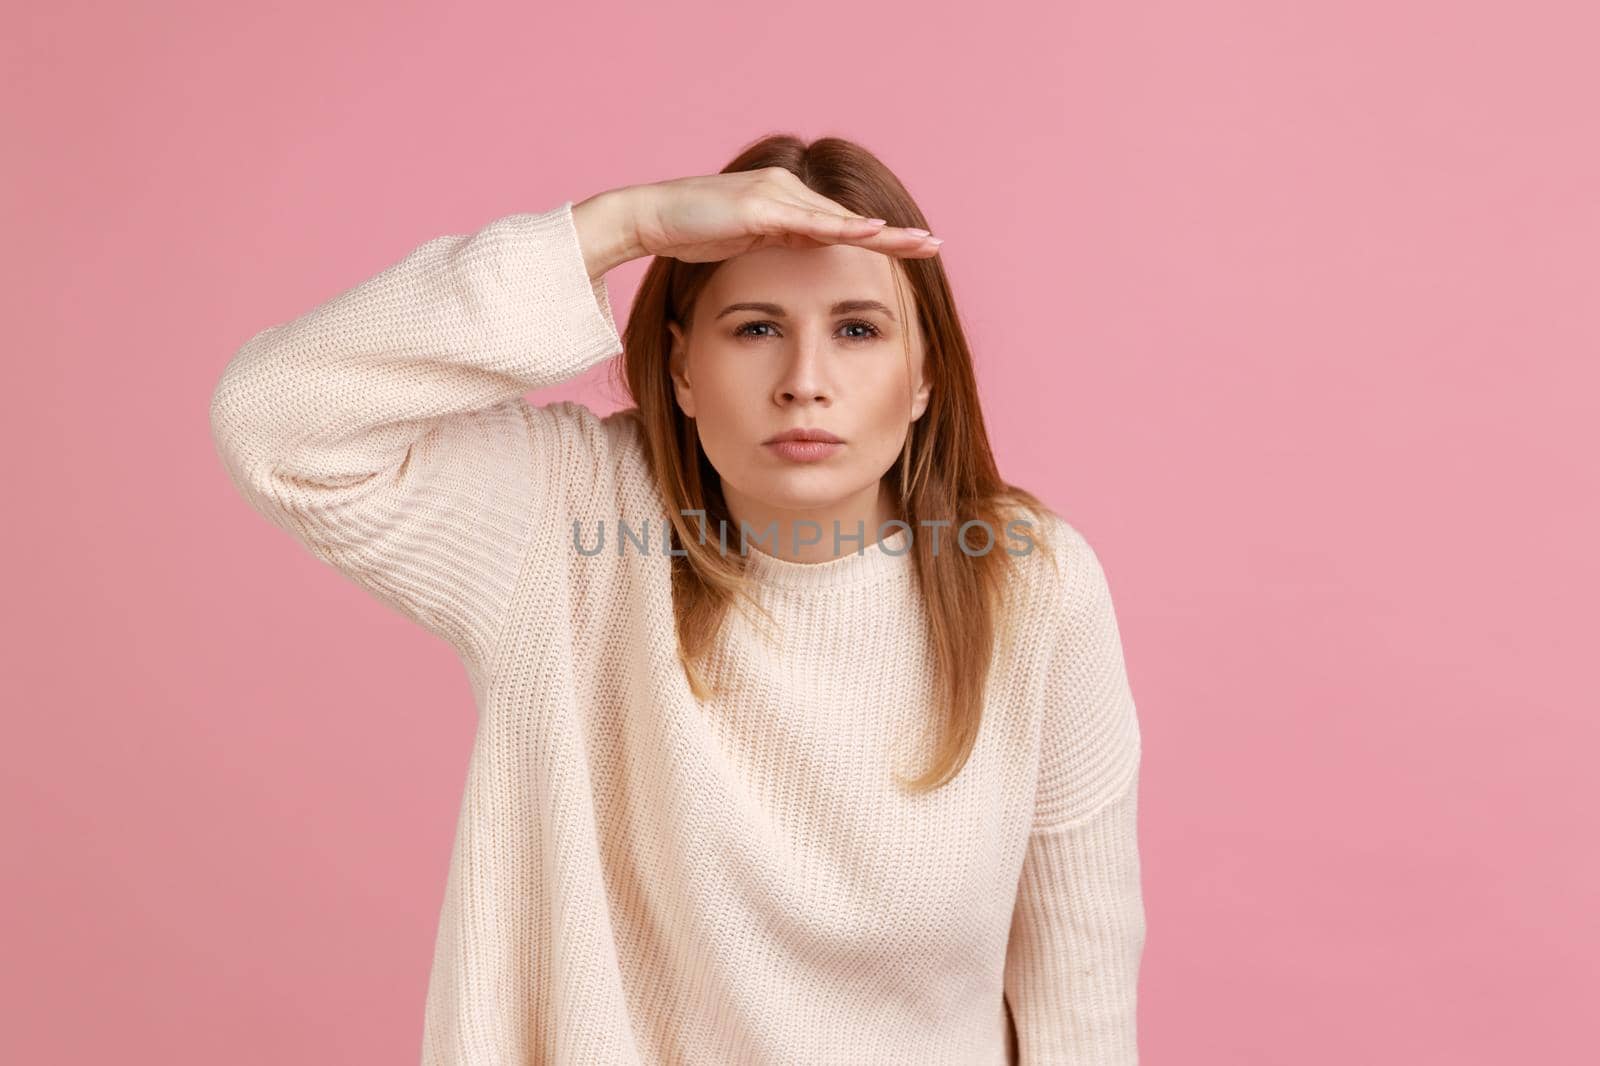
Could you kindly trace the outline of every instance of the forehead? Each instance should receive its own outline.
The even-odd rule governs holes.
[[[780,303],[801,314],[843,299],[877,299],[892,307],[896,305],[895,276],[899,269],[891,257],[853,245],[828,245],[809,249],[766,248],[725,259],[708,280],[704,295],[715,301],[758,299]]]

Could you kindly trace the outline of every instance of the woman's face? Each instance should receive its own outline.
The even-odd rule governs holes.
[[[925,378],[925,351],[911,292],[891,257],[852,245],[828,245],[811,249],[766,248],[724,260],[697,298],[690,335],[673,322],[670,368],[678,405],[695,422],[701,448],[720,476],[732,516],[759,532],[775,519],[787,544],[794,519],[810,519],[821,524],[824,544],[830,543],[835,518],[845,533],[855,534],[857,519],[866,524],[866,544],[875,541],[879,523],[889,518],[879,487],[899,455],[911,423],[926,411],[930,387]],[[819,458],[799,459],[768,443],[774,435],[795,428],[825,430],[843,441]],[[903,286],[907,322],[902,322],[896,280]]]

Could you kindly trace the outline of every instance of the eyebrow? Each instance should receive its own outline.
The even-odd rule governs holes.
[[[834,315],[871,311],[876,311],[885,315],[892,321],[897,321],[896,316],[886,305],[876,300],[853,299],[836,302],[830,309],[829,314]],[[786,311],[781,305],[762,302],[739,302],[726,306],[715,318],[719,319],[736,311],[753,311],[779,318],[789,317]]]

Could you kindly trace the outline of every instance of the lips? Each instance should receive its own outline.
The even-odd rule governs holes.
[[[831,443],[842,443],[842,439],[835,435],[825,430],[813,428],[796,428],[784,431],[768,439],[765,443],[776,443],[790,441],[800,442],[809,441]]]

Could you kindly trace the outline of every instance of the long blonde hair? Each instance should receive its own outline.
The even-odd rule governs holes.
[[[886,475],[913,533],[911,553],[926,611],[939,691],[943,692],[941,731],[932,766],[915,779],[896,778],[914,792],[932,791],[960,774],[979,733],[991,657],[1007,631],[998,624],[1008,606],[1006,568],[1020,557],[1000,549],[1008,522],[1022,519],[1037,547],[1051,554],[1038,520],[1053,512],[1036,495],[1001,480],[986,432],[971,356],[939,257],[896,259],[908,281],[926,344],[931,397],[923,417],[911,423],[899,460]],[[672,585],[679,651],[691,688],[702,699],[711,692],[701,668],[729,609],[747,589],[741,555],[719,550],[716,529],[739,527],[727,510],[718,474],[699,450],[696,428],[675,403],[669,372],[670,320],[688,330],[698,296],[720,263],[694,263],[656,256],[643,277],[623,330],[625,387],[636,406],[626,413],[635,418],[673,530]],[[775,134],[753,143],[722,169],[722,174],[782,166],[815,191],[864,216],[884,218],[893,226],[931,228],[902,183],[876,156],[854,142],[832,136],[807,143],[792,135]],[[994,546],[968,545],[976,554],[932,546],[933,537],[915,535],[922,520],[948,521],[952,533],[970,521],[986,522]]]

